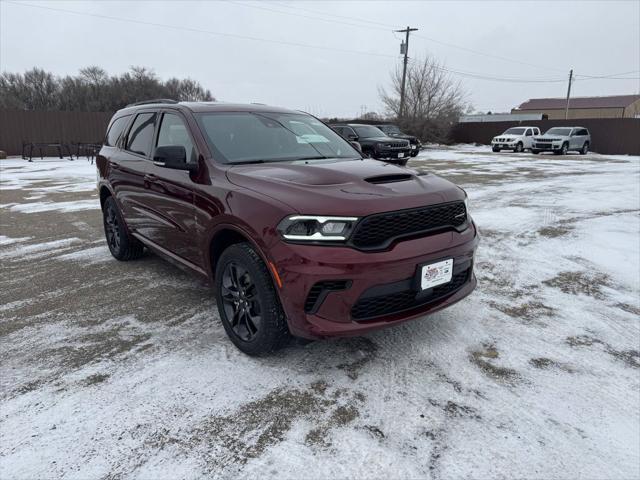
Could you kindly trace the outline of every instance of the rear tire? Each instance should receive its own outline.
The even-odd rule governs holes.
[[[144,252],[144,247],[142,243],[130,234],[127,229],[120,211],[113,197],[109,195],[106,199],[103,206],[103,222],[107,243],[110,251],[114,258],[121,261],[127,261],[136,259],[142,256]]]
[[[588,153],[589,149],[589,142],[585,142],[581,150],[580,149],[580,153],[581,155],[585,155]]]
[[[250,244],[240,243],[228,247],[222,254],[217,262],[215,276],[215,287],[216,299],[221,320],[226,333],[237,348],[248,355],[254,356],[267,354],[284,346],[289,340],[290,336],[285,316],[281,306],[270,275],[265,264]]]

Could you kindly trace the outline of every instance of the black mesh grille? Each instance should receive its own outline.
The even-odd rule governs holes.
[[[461,226],[466,222],[467,218],[464,202],[454,202],[415,209],[403,210],[373,215],[366,217],[358,223],[352,237],[351,241],[355,247],[366,249],[383,248],[396,238],[417,234],[433,230]]]
[[[435,301],[456,291],[464,285],[468,279],[471,269],[468,269],[453,275],[451,281],[448,283],[434,287],[429,295],[425,297],[418,297],[418,293],[414,290],[407,290],[390,294],[371,297],[360,298],[356,304],[352,307],[351,314],[353,319],[358,320],[363,320],[385,315],[393,314],[406,310],[425,305]]]
[[[336,291],[343,290],[349,287],[350,280],[330,280],[328,281],[324,281],[318,282],[312,286],[305,302],[305,312],[307,313],[315,311],[318,309],[324,298],[329,291]]]

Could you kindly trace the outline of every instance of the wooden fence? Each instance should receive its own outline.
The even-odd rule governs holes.
[[[26,111],[0,110],[0,150],[4,150],[9,155],[21,155],[23,142],[50,143],[101,143],[112,113],[108,112]],[[588,128],[592,137],[592,150],[603,154],[623,154],[640,155],[640,119],[619,118],[609,119],[547,120],[519,122],[478,122],[457,124],[452,130],[452,138],[454,142],[489,144],[493,137],[502,133],[508,128],[522,124],[537,126],[543,131],[555,126],[567,126],[578,125]]]
[[[9,155],[21,155],[23,142],[48,143],[102,143],[112,112],[38,111],[0,110],[0,150],[4,151]],[[57,155],[57,151],[45,152],[51,155]]]

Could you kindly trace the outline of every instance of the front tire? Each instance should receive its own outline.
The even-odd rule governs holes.
[[[514,152],[518,153],[522,153],[524,149],[523,150],[523,146],[522,142],[518,142],[515,149],[514,148]]]
[[[215,276],[217,305],[224,329],[235,346],[247,355],[255,356],[267,354],[284,346],[289,339],[289,332],[285,316],[266,265],[249,243],[240,243],[231,246],[224,251],[217,263]]]
[[[113,257],[121,261],[127,261],[136,259],[142,256],[144,249],[143,244],[130,234],[127,229],[120,211],[113,197],[109,196],[105,201],[103,207],[103,222],[106,240],[110,251]]]
[[[560,150],[556,150],[555,149],[554,154],[559,155],[566,155],[568,151],[568,144],[564,142]]]
[[[492,151],[498,153],[496,152],[500,152],[501,150],[500,148],[496,147],[492,147]]]
[[[540,153],[540,150],[536,149],[531,149],[531,153],[536,155]]]

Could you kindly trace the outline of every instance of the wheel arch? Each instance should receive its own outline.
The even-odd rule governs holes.
[[[219,226],[212,232],[209,238],[206,251],[208,256],[206,264],[209,269],[209,275],[212,286],[215,282],[215,271],[218,260],[224,251],[232,245],[239,243],[249,243],[263,261],[268,271],[279,295],[280,289],[278,287],[280,283],[274,276],[273,268],[275,268],[265,253],[263,248],[261,248],[248,232],[234,225],[228,224],[224,224]]]

